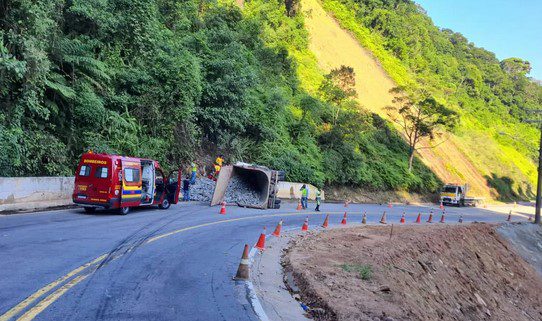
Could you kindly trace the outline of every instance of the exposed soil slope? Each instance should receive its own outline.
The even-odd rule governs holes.
[[[542,226],[528,223],[524,224],[513,223],[511,224],[504,224],[496,231],[508,240],[511,244],[516,252],[534,267],[539,273],[542,278]]]
[[[325,313],[318,309],[318,320],[511,320],[542,320],[542,297],[538,294],[542,288],[542,280],[532,267],[512,251],[508,243],[495,232],[495,227],[487,224],[468,224],[470,225],[394,226],[393,235],[390,240],[391,226],[374,226],[332,230],[313,235],[307,235],[297,240],[285,257],[288,268],[292,270],[297,284],[301,289],[303,302],[314,308],[324,308]]]
[[[390,89],[396,86],[370,52],[361,46],[357,40],[347,31],[346,31],[325,11],[317,0],[301,0],[302,10],[305,16],[305,25],[309,33],[310,42],[309,47],[316,57],[320,67],[326,72],[344,65],[353,67],[356,74],[356,90],[358,94],[358,100],[363,107],[386,118],[384,107],[390,105],[393,97],[389,93]],[[468,182],[473,196],[491,197],[491,193],[484,176],[491,172],[488,170],[482,173],[474,166],[469,158],[458,147],[453,135],[449,135],[447,142],[434,149],[420,149],[421,160],[444,182]],[[429,146],[425,141],[424,146]]]

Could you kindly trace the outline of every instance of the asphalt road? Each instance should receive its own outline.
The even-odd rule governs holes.
[[[280,210],[260,210],[229,207],[226,215],[218,215],[219,207],[183,203],[162,211],[156,208],[136,209],[125,217],[106,212],[87,214],[81,209],[74,209],[0,216],[0,320],[256,320],[243,283],[231,280],[238,266],[244,243],[253,245],[266,225],[270,234],[280,219],[284,219],[284,228],[300,227],[308,214],[311,227],[322,225],[326,213],[330,213],[330,225],[338,225],[345,210],[342,204],[323,204],[321,213],[295,210],[296,204],[286,202]],[[424,223],[431,208],[422,206],[395,206],[391,209],[384,205],[351,205],[347,208],[349,224],[360,223],[362,211],[367,211],[369,224],[376,224],[384,210],[388,213],[388,223],[398,223],[403,210],[407,213],[407,223],[413,222],[418,212],[422,213]],[[493,222],[504,221],[507,215],[476,208],[447,208],[446,222],[454,223],[462,213],[465,223],[475,221]],[[441,211],[435,208],[435,223],[439,220]]]

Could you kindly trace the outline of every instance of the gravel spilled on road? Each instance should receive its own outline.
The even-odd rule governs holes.
[[[236,176],[235,176],[230,179],[225,195],[224,201],[230,204],[257,205],[260,203],[260,195],[248,182],[243,180]],[[194,201],[209,202],[211,201],[216,184],[216,182],[206,177],[197,178],[195,184],[190,186],[190,198]]]
[[[190,186],[190,199],[194,201],[209,202],[211,201],[212,197],[216,184],[213,180],[205,177],[200,177],[202,178],[197,178],[194,184]]]

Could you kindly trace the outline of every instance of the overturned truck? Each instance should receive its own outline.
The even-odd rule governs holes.
[[[231,204],[236,204],[243,207],[266,209],[279,209],[281,200],[277,197],[279,181],[284,180],[285,173],[282,171],[273,170],[263,166],[256,165],[239,162],[233,165],[223,166],[216,183],[211,202],[211,206],[218,205],[224,202]]]

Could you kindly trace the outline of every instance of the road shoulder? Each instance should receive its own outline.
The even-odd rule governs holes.
[[[271,320],[310,320],[304,315],[304,311],[299,302],[294,299],[286,287],[284,281],[284,273],[281,261],[283,250],[288,247],[288,243],[299,233],[296,232],[287,232],[280,237],[268,236],[266,250],[262,253],[256,254],[252,265],[251,278],[257,296],[270,321]]]

